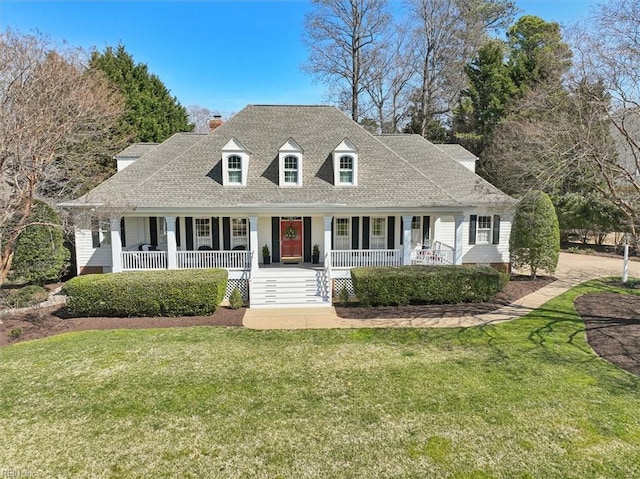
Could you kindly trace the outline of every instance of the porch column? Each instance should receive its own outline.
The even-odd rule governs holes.
[[[331,241],[332,240],[331,235],[331,228],[333,216],[324,216],[324,241],[323,250],[325,255],[324,264],[325,269],[330,267],[330,263]]]
[[[251,258],[251,273],[257,272],[259,267],[258,264],[258,217],[253,216],[249,218],[249,229],[250,227],[249,241],[251,246],[250,250]]]
[[[411,229],[413,216],[409,215],[402,215],[403,233],[403,258],[402,265],[411,265]]]
[[[122,272],[122,246],[120,232],[120,226],[121,218],[111,218],[110,221],[111,250],[112,258],[112,272]]]
[[[463,227],[465,216],[463,215],[458,215],[454,217],[455,223],[455,243],[454,260],[454,264],[458,265],[462,265],[463,247]]]
[[[165,217],[166,224],[167,242],[167,269],[177,269],[177,251],[176,228],[176,217]]]

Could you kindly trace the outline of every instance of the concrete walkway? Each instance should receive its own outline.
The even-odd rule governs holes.
[[[367,328],[412,327],[469,327],[511,320],[521,317],[553,298],[581,283],[596,278],[608,276],[621,276],[623,271],[623,259],[565,253],[560,253],[560,259],[555,276],[558,280],[551,284],[518,300],[512,304],[490,313],[454,318],[411,318],[383,319],[344,319],[338,317],[334,308],[287,308],[247,309],[243,322],[244,327],[254,329],[289,329]],[[629,275],[636,277],[640,276],[640,264],[631,261]]]

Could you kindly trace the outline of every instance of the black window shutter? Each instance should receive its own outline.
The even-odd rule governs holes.
[[[213,250],[220,251],[220,226],[218,217],[211,217],[212,241],[212,246]]]
[[[304,262],[311,262],[312,258],[311,233],[311,217],[303,217],[303,238]]]
[[[395,234],[394,236],[395,228],[395,216],[388,216],[387,223],[387,248],[390,249],[394,249],[395,247]]]
[[[228,251],[231,249],[231,236],[230,221],[230,217],[222,217],[223,231],[223,250]]]
[[[423,216],[422,227],[422,235],[423,245],[426,240],[430,240],[430,216]]]
[[[400,239],[400,246],[404,245],[403,244],[404,238],[404,232],[403,219],[401,216],[399,224],[400,228],[399,229],[400,233],[399,237]]]
[[[157,247],[158,243],[157,217],[149,217],[150,240],[150,244]]]
[[[181,246],[181,242],[180,225],[180,218],[178,217],[176,217],[175,222],[175,228],[176,244],[178,247]]]
[[[471,245],[475,245],[476,243],[477,217],[477,215],[471,215],[470,217],[469,230],[469,244]]]
[[[125,223],[125,219],[123,216],[120,221],[120,229],[121,243],[122,247],[126,247],[126,240]]]
[[[194,247],[193,221],[193,217],[185,217],[185,229],[186,243],[186,247],[188,251],[193,251]]]
[[[272,262],[276,263],[280,262],[280,217],[272,217],[271,220],[272,237],[271,246],[271,252]]]
[[[500,243],[500,216],[498,215],[494,215],[493,220],[493,235],[492,244],[496,244],[496,245]]]
[[[351,247],[355,250],[359,249],[359,217],[352,217],[351,221],[352,235],[352,242]]]
[[[332,217],[331,222],[331,250],[335,249],[334,248],[334,229],[335,219],[336,218]]]
[[[366,216],[362,217],[363,222],[362,245],[362,249],[367,249],[367,251],[370,247],[370,217]]]

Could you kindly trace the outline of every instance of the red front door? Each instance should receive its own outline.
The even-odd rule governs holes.
[[[283,261],[302,261],[302,250],[303,246],[302,237],[302,220],[283,220],[281,223],[281,256]]]

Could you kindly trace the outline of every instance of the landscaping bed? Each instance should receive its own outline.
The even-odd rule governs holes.
[[[502,292],[498,293],[491,301],[475,303],[441,304],[431,304],[399,306],[373,307],[361,307],[356,302],[346,306],[336,305],[337,316],[348,319],[382,319],[405,318],[431,318],[467,316],[488,313],[511,303],[553,282],[555,278],[547,277],[539,277],[532,281],[529,276],[514,276],[506,285]]]

